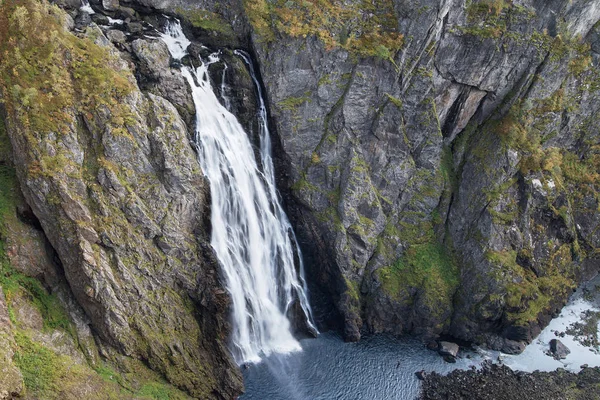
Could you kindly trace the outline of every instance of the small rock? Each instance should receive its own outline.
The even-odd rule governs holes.
[[[75,19],[75,29],[79,31],[82,31],[88,26],[92,23],[92,18],[91,20],[90,14],[85,11],[80,11],[77,15]]]
[[[550,351],[554,358],[558,360],[559,359],[565,359],[570,352],[570,351],[567,346],[564,345],[561,341],[556,339],[552,339],[549,344],[550,344]]]
[[[106,32],[106,35],[109,40],[114,43],[118,43],[122,44],[126,42],[126,36],[123,31],[117,30],[110,30]]]
[[[119,1],[120,0],[102,0],[102,5],[105,10],[114,11],[118,10],[120,6]]]
[[[438,351],[440,355],[444,356],[448,355],[454,357],[455,359],[457,355],[459,350],[459,345],[451,342],[441,341],[439,343]]]
[[[456,363],[456,357],[449,355],[445,355],[443,358],[445,362],[450,363]]]
[[[583,369],[589,368],[589,366],[587,363],[582,365],[581,364],[580,368]]]
[[[415,372],[416,377],[420,380],[425,380],[427,374],[425,370],[423,370]]]
[[[116,12],[116,18],[117,18],[125,20],[135,18],[135,12],[132,8],[126,7],[121,6]]]
[[[136,22],[132,22],[127,24],[127,30],[131,33],[135,34],[137,33],[141,33],[143,30],[143,25],[140,23]]]
[[[96,13],[92,15],[91,16],[92,21],[98,25],[104,26],[109,25],[109,21],[107,16],[106,16],[102,14]]]
[[[522,353],[525,349],[526,346],[524,342],[505,339],[501,349],[502,352],[508,354],[518,354]]]
[[[430,350],[437,350],[438,348],[438,343],[435,341],[431,341],[427,343],[426,347]]]

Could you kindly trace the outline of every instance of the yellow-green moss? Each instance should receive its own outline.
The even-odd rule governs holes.
[[[428,231],[426,235],[419,242],[410,244],[403,256],[390,266],[376,270],[383,290],[390,298],[398,300],[408,297],[413,289],[420,290],[424,304],[428,305],[430,311],[441,310],[439,306],[452,304],[452,297],[459,284],[458,269],[452,257],[445,246],[437,242],[432,231]],[[400,229],[399,235],[406,235]]]
[[[176,9],[176,13],[197,28],[218,33],[226,38],[232,39],[235,35],[230,24],[226,21],[218,14],[207,10],[191,9],[186,9],[179,7]]]
[[[504,283],[505,295],[501,295],[507,307],[507,316],[513,323],[523,325],[536,320],[540,313],[549,311],[550,306],[559,298],[564,298],[576,285],[573,279],[571,252],[571,246],[566,244],[556,249],[549,249],[552,255],[550,260],[544,268],[544,272],[540,277],[536,276],[532,270],[524,268],[517,264],[517,252],[513,250],[493,251],[488,251],[485,256],[491,264],[495,266],[496,270],[495,275],[499,282]]]
[[[384,59],[390,59],[403,46],[403,37],[398,31],[398,25],[394,10],[393,2],[389,0],[361,1],[349,4],[340,0],[306,0],[302,2],[293,2],[282,0],[245,0],[244,5],[255,32],[264,40],[268,42],[275,40],[276,32],[281,32],[293,37],[315,36],[323,42],[327,49],[343,48],[360,57],[378,57]]]
[[[105,49],[95,44],[89,39],[81,39],[66,31],[62,26],[63,12],[44,1],[26,0],[6,0],[0,4],[0,90],[4,97],[8,115],[18,118],[21,125],[28,129],[27,135],[37,135],[52,132],[59,133],[73,123],[69,111],[75,108],[81,112],[89,112],[98,107],[109,107],[114,117],[114,125],[118,127],[124,119],[118,99],[131,91],[133,85],[113,68],[106,68],[107,63],[115,63],[115,58]]]

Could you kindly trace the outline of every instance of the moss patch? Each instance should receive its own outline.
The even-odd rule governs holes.
[[[496,277],[499,282],[503,282],[506,294],[493,296],[492,301],[503,299],[507,307],[507,317],[509,321],[518,325],[524,325],[537,319],[540,313],[547,311],[556,299],[564,298],[576,285],[573,277],[571,253],[570,245],[564,245],[552,251],[551,260],[546,267],[542,276],[536,276],[532,270],[524,268],[517,264],[517,252],[513,250],[495,251],[488,251],[485,256],[496,269]]]
[[[284,33],[292,37],[301,37],[314,36],[323,42],[327,49],[342,48],[357,56],[364,57],[378,57],[384,59],[390,59],[403,46],[403,37],[398,31],[398,25],[392,0],[361,1],[349,3],[339,0],[306,0],[302,2],[293,2],[282,0],[245,0],[244,5],[255,32],[266,41],[274,41],[277,32]]]
[[[234,32],[230,24],[223,19],[219,14],[205,10],[191,9],[186,9],[180,7],[176,8],[176,13],[189,22],[193,27],[202,29],[208,31],[215,32],[226,37],[227,39],[231,39],[235,37]]]
[[[106,68],[107,63],[115,63],[115,58],[105,49],[95,44],[89,39],[81,39],[65,31],[62,26],[62,11],[48,3],[31,0],[6,0],[0,4],[0,88],[5,100],[5,105],[9,115],[15,115],[30,132],[43,133],[53,132],[59,133],[73,123],[68,111],[74,108],[83,111],[87,108],[108,107],[113,115],[115,128],[122,125],[126,117],[124,110],[120,109],[118,99],[131,91],[132,85],[122,74],[110,68]]]
[[[418,289],[425,305],[433,312],[442,308],[441,305],[447,305],[452,304],[452,297],[456,290],[459,282],[458,269],[451,255],[445,246],[437,242],[431,229],[421,242],[410,244],[403,256],[392,265],[378,270],[377,274],[383,290],[390,298],[398,300],[409,297],[413,289]]]

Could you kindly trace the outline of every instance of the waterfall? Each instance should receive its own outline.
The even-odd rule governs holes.
[[[95,12],[90,5],[88,0],[81,0],[81,3],[80,10],[86,12],[91,15],[91,14],[95,14]]]
[[[300,345],[292,334],[288,313],[295,302],[299,301],[308,321],[309,327],[315,330],[302,276],[302,264],[298,274],[294,262],[294,247],[298,248],[294,234],[277,196],[265,104],[255,75],[251,69],[259,99],[260,151],[262,172],[256,160],[250,140],[237,119],[219,101],[212,89],[208,72],[209,65],[219,60],[219,53],[214,53],[196,69],[183,66],[181,72],[191,87],[196,111],[196,126],[194,139],[199,150],[199,162],[210,183],[212,203],[211,211],[212,231],[211,244],[216,253],[226,278],[226,285],[232,300],[232,323],[231,351],[238,364],[260,361],[261,356],[277,352],[283,353],[300,350]],[[178,22],[170,22],[162,36],[174,59],[180,59],[187,54],[186,50],[190,43],[184,35]],[[240,56],[251,66],[249,58],[240,52]]]

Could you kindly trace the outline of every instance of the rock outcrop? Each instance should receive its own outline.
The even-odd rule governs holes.
[[[311,260],[309,274],[333,299],[343,319],[346,339],[357,340],[362,329],[372,332],[411,333],[428,336],[444,333],[516,353],[544,326],[588,272],[598,270],[596,228],[598,224],[596,193],[598,130],[594,122],[598,114],[598,25],[600,10],[592,1],[420,1],[416,3],[380,0],[373,2],[306,2],[301,5],[262,1],[244,3],[253,29],[253,37],[279,138],[279,164],[291,214]]]
[[[226,347],[228,331],[228,297],[219,278],[218,264],[210,246],[210,202],[208,188],[199,165],[183,117],[189,119],[191,99],[180,75],[169,70],[170,58],[163,44],[156,40],[121,41],[122,35],[107,35],[92,21],[76,24],[62,11],[43,2],[24,0],[2,5],[0,39],[4,56],[0,68],[0,91],[4,106],[4,118],[11,149],[11,161],[26,202],[59,261],[74,302],[84,311],[83,329],[92,330],[102,356],[120,366],[123,356],[141,361],[195,398],[234,398],[242,389],[241,376]],[[24,331],[43,329],[43,316],[15,297],[10,304]],[[27,265],[23,273],[36,278],[46,277],[25,259],[29,252],[17,249],[11,258],[12,244],[7,242],[11,266]],[[148,25],[129,20],[127,36],[143,37]],[[145,85],[143,91],[139,88],[134,71]],[[63,355],[63,348],[53,349]]]

